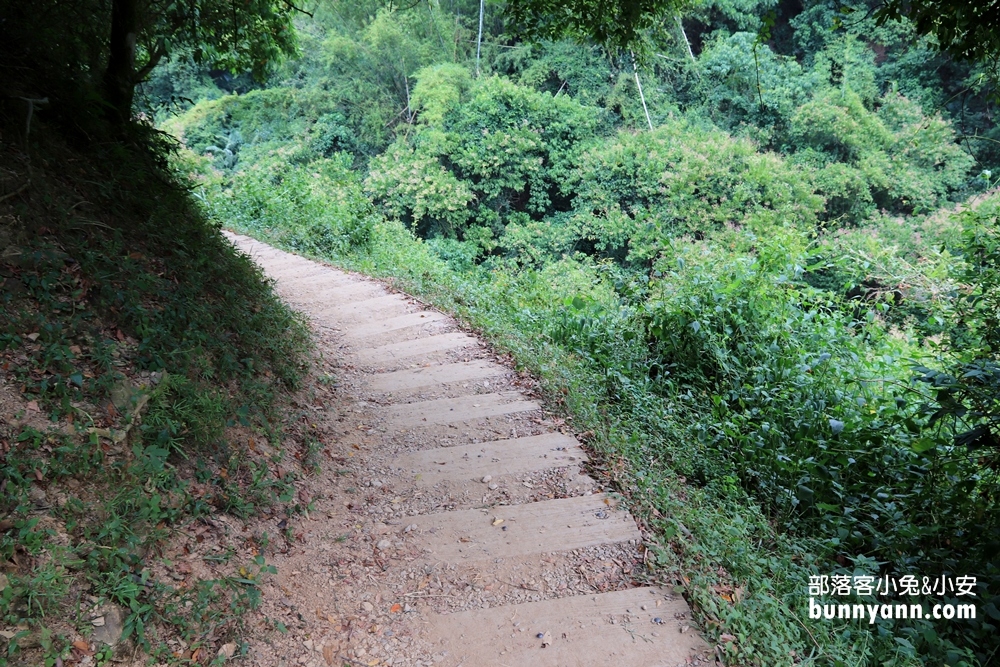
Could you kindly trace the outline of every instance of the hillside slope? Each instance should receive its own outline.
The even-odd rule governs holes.
[[[0,139],[0,579],[0,664],[72,664],[88,656],[99,663],[113,656],[169,656],[178,650],[164,641],[181,639],[190,650],[214,657],[221,644],[238,639],[242,612],[257,604],[256,579],[267,572],[263,561],[222,560],[214,578],[178,581],[153,575],[164,540],[224,512],[244,516],[293,496],[298,441],[285,421],[289,397],[308,374],[309,344],[303,322],[279,301],[257,267],[239,253],[195,207],[188,192],[163,161],[162,138],[139,126],[134,142],[71,142],[41,114],[35,114],[28,144],[7,124]],[[245,447],[256,438],[270,459]]]

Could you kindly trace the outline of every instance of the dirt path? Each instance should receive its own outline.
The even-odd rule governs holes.
[[[459,330],[451,319],[381,285],[272,248],[250,238],[229,236],[276,280],[281,297],[311,318],[321,352],[334,367],[329,391],[301,409],[325,449],[320,472],[299,487],[299,497],[313,504],[308,515],[291,521],[272,516],[244,529],[294,536],[267,559],[279,569],[264,593],[264,615],[289,629],[284,635],[262,624],[251,643],[250,663],[262,665],[428,665],[477,667],[511,665],[667,667],[708,662],[707,647],[690,625],[687,603],[666,589],[637,583],[643,572],[643,539],[634,521],[580,467],[587,457],[576,440],[531,397],[532,380],[511,370],[473,337]]]

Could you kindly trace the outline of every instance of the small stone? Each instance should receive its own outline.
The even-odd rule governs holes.
[[[417,529],[418,528],[417,524],[410,524],[405,527],[404,532],[404,533],[408,533],[413,531]]]
[[[488,487],[489,490],[494,490],[498,489],[498,484],[494,483],[490,483]]]
[[[106,644],[110,646],[116,645],[120,641],[123,631],[124,613],[120,606],[112,604],[108,604],[99,609],[95,615],[94,622],[99,618],[103,620],[100,625],[95,625],[95,630],[91,638],[94,642]]]
[[[652,623],[655,624],[662,625],[663,623],[663,619],[659,617],[655,617],[652,619]]]
[[[370,602],[366,601],[362,603],[362,608],[367,612],[372,612],[374,609],[374,607]]]
[[[40,486],[34,484],[29,489],[28,496],[36,506],[44,506],[47,501],[47,495],[45,490]]]
[[[377,543],[377,548],[380,550],[385,550],[391,547],[391,543],[388,539],[383,539]]]
[[[311,640],[307,640],[304,642],[304,646],[307,650],[312,651],[314,650],[314,642]]]
[[[490,475],[486,475],[481,479],[482,483],[488,483],[492,480],[492,476]]]

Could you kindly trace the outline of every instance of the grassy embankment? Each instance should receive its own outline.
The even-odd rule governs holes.
[[[233,248],[194,203],[187,188],[166,165],[164,139],[138,127],[130,142],[71,140],[35,117],[27,148],[7,132],[2,147],[3,200],[0,205],[0,579],[1,664],[57,664],[91,655],[98,665],[139,651],[159,662],[186,664],[215,660],[221,645],[240,642],[241,616],[258,603],[256,583],[270,568],[251,548],[210,555],[215,578],[195,579],[181,572],[173,579],[151,574],[172,567],[161,550],[178,531],[193,530],[211,516],[224,511],[239,517],[292,498],[295,472],[275,477],[275,462],[284,460],[286,399],[306,374],[310,345],[304,324],[278,300],[257,267]],[[94,640],[93,616],[112,614],[120,609],[122,641],[114,648]],[[271,457],[251,453],[245,443],[255,437]]]

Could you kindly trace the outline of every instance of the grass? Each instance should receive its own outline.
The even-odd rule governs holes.
[[[162,663],[180,664],[216,656],[220,644],[239,640],[241,617],[259,603],[258,580],[274,570],[259,557],[230,556],[220,562],[221,576],[182,587],[155,575],[164,545],[176,532],[220,510],[240,517],[291,498],[293,474],[274,478],[267,460],[245,450],[249,437],[269,443],[280,460],[285,398],[307,373],[310,344],[304,323],[279,301],[257,267],[233,248],[195,206],[188,192],[159,157],[167,150],[159,136],[138,127],[135,142],[89,145],[85,153],[67,144],[56,130],[34,125],[29,151],[2,144],[5,164],[20,166],[31,187],[0,205],[0,370],[0,517],[0,626],[17,629],[0,643],[0,664],[52,664],[89,655],[100,665],[137,650]],[[124,610],[124,640],[115,650],[91,641],[90,609],[110,603]],[[182,640],[185,650],[166,643],[167,639]]]
[[[655,578],[685,594],[709,640],[714,641],[729,664],[778,666],[802,664],[863,665],[874,641],[866,628],[810,623],[805,612],[809,575],[821,573],[812,556],[821,545],[780,533],[733,479],[727,484],[692,485],[677,470],[685,457],[685,446],[673,415],[660,399],[619,378],[609,378],[601,365],[588,358],[585,341],[588,331],[621,331],[631,327],[630,313],[613,309],[615,273],[599,266],[567,263],[538,271],[458,272],[396,222],[379,222],[371,232],[374,243],[346,254],[315,254],[321,259],[383,279],[462,319],[499,349],[511,353],[518,365],[539,377],[549,405],[561,410],[578,433],[593,432],[587,444],[600,455],[596,474],[620,492],[653,539],[650,561]],[[575,294],[587,294],[595,304],[589,322],[576,319],[557,327]],[[243,224],[237,230],[290,249],[286,228],[273,234],[269,228]],[[574,335],[566,334],[566,326],[576,327]]]
[[[420,240],[400,223],[381,219],[363,190],[360,175],[341,159],[300,164],[294,145],[260,147],[234,172],[191,154],[189,166],[204,186],[202,198],[217,221],[274,245],[392,281],[398,287],[460,317],[541,379],[549,400],[588,441],[601,463],[596,473],[625,496],[651,536],[653,576],[684,591],[727,665],[917,665],[930,655],[954,667],[977,664],[972,646],[991,633],[991,622],[934,629],[928,621],[850,625],[809,620],[807,610],[809,576],[946,567],[924,554],[917,529],[965,534],[965,508],[946,500],[958,525],[945,527],[939,514],[929,520],[918,506],[893,516],[893,493],[925,488],[950,490],[919,469],[898,416],[903,408],[877,381],[855,379],[892,377],[905,384],[908,356],[925,354],[883,323],[911,329],[914,320],[931,323],[922,334],[938,334],[949,304],[934,289],[949,286],[951,255],[908,237],[886,220],[849,233],[814,237],[768,223],[720,230],[707,244],[679,240],[648,273],[584,255],[555,257],[526,266],[512,257],[490,256],[477,266],[474,246],[444,239]],[[788,275],[805,272],[789,258],[815,259],[809,278],[835,287],[859,282],[874,290],[924,277],[929,297],[894,308],[887,303],[845,303],[833,292],[810,291],[804,283],[789,291]],[[828,430],[851,414],[860,425],[848,453],[829,446]],[[811,375],[826,346],[852,362]],[[881,248],[884,239],[909,240],[913,251]],[[890,489],[874,481],[890,472],[906,478]],[[934,234],[942,244],[954,243],[954,226]],[[841,476],[851,484],[846,499],[836,502]],[[742,338],[725,332],[729,325],[745,333]],[[818,484],[824,502],[812,502]]]

